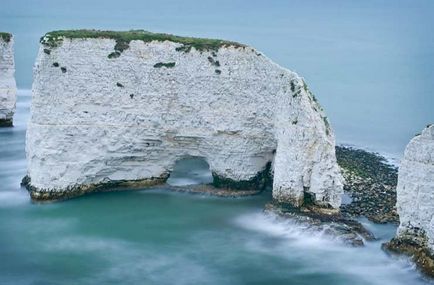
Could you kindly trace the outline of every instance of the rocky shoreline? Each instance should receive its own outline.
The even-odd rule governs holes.
[[[351,203],[347,204],[341,206],[341,212],[350,217],[355,217],[364,216],[374,223],[390,223],[399,224],[399,218],[396,209],[397,168],[387,163],[387,160],[379,154],[344,146],[336,146],[336,154],[338,163],[341,168],[345,180],[344,187],[344,192],[352,199]]]
[[[350,203],[342,204],[339,212],[332,209],[317,208],[306,201],[304,206],[296,209],[284,204],[274,202],[268,203],[265,207],[265,212],[274,214],[280,217],[291,220],[298,224],[302,224],[310,230],[319,231],[346,244],[354,246],[363,246],[365,241],[375,240],[374,235],[365,228],[356,219],[360,217],[365,217],[375,223],[399,223],[399,217],[396,210],[396,200],[397,168],[389,164],[385,158],[378,154],[355,148],[343,146],[336,146],[336,154],[338,163],[341,168],[345,180],[344,185],[344,191],[351,199]],[[425,254],[420,257],[426,264],[430,258]]]

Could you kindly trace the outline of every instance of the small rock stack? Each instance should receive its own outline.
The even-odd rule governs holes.
[[[14,60],[13,45],[13,38],[12,34],[0,32],[0,127],[11,127],[13,124],[13,116],[15,111],[16,101],[16,84],[14,76],[15,70]]]

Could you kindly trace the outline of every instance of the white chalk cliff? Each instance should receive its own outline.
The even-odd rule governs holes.
[[[13,116],[15,111],[16,105],[16,85],[14,76],[15,70],[14,60],[13,43],[14,43],[12,35],[8,33],[0,33],[0,126],[12,126],[13,120]]]
[[[400,219],[400,224],[397,236],[408,239],[413,239],[415,243],[423,243],[434,253],[434,125],[430,125],[425,128],[420,135],[413,138],[407,146],[405,152],[404,157],[399,168],[398,176],[397,195],[397,208]]]
[[[129,181],[140,183],[147,181],[163,182],[172,170],[176,161],[187,156],[203,157],[207,162],[216,179],[245,183],[254,181],[272,162],[273,196],[277,201],[301,206],[306,194],[316,205],[338,208],[341,202],[342,179],[335,155],[335,139],[324,112],[303,80],[297,74],[279,66],[253,48],[232,42],[177,37],[168,35],[136,32],[125,40],[127,32],[67,31],[47,34],[43,39],[34,70],[33,97],[26,141],[29,188],[34,199],[48,199],[58,197],[57,193],[85,193],[100,185]]]

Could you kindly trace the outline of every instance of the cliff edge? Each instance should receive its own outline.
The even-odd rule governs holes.
[[[334,134],[321,107],[302,78],[295,73],[277,65],[255,49],[239,43],[219,40],[181,37],[140,31],[119,32],[87,30],[50,32],[41,38],[41,45],[35,66],[31,112],[26,141],[28,173],[25,181],[34,200],[62,199],[113,187],[140,187],[164,182],[170,174],[176,161],[184,157],[202,157],[207,161],[214,176],[214,186],[239,189],[263,187],[267,176],[273,176],[273,199],[298,207],[307,203],[337,209],[341,203],[342,179],[336,160]]]

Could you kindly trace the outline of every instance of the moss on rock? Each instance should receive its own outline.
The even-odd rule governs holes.
[[[12,34],[4,32],[0,32],[0,38],[4,41],[6,42],[10,42],[12,38]]]
[[[129,48],[129,43],[134,40],[139,40],[144,42],[161,41],[169,41],[181,44],[183,45],[176,49],[178,51],[189,52],[193,48],[199,51],[218,51],[219,48],[227,46],[240,47],[245,47],[245,45],[235,42],[216,39],[185,37],[162,33],[154,33],[142,30],[118,31],[112,31],[90,30],[83,29],[81,30],[60,30],[50,32],[41,37],[40,42],[45,46],[53,48],[60,46],[65,38],[72,39],[87,39],[91,38],[104,39],[112,39],[116,41],[114,50],[120,53]],[[110,54],[109,57],[114,59],[114,54]]]

